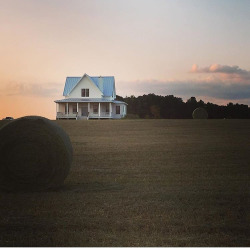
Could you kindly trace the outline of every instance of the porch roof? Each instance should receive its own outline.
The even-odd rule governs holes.
[[[66,99],[56,100],[53,102],[57,103],[78,103],[83,102],[81,103],[86,103],[90,102],[90,103],[94,102],[95,103],[108,103],[112,102],[110,103],[121,104],[126,104],[127,106],[127,103],[121,101],[115,100],[111,100],[103,98],[64,98]]]

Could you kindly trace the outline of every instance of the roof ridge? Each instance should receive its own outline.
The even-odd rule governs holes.
[[[81,78],[81,76],[68,76],[65,78]],[[108,77],[113,77],[114,79],[114,76],[101,76],[101,77],[105,78]],[[88,76],[91,77],[99,78],[100,76]]]
[[[113,76],[102,76],[100,77],[115,77]],[[100,76],[90,76],[91,77],[98,77],[99,79]]]

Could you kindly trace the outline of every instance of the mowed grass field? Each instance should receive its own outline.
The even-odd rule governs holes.
[[[32,193],[0,193],[0,246],[7,246],[121,246],[201,246],[250,246],[250,120],[105,120],[89,121],[57,121],[70,136],[74,151],[74,158],[71,170],[64,187],[56,191]]]

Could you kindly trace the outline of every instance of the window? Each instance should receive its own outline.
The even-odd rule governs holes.
[[[81,89],[81,97],[89,97],[89,89]]]
[[[106,103],[106,105],[105,109],[106,113],[109,113],[109,103]]]
[[[97,114],[98,112],[98,104],[93,104],[93,113]]]
[[[116,106],[116,114],[120,114],[120,106]]]
[[[77,113],[77,104],[73,104],[73,113]]]

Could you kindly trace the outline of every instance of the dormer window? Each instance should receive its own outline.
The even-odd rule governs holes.
[[[81,97],[89,97],[89,89],[81,89]]]

